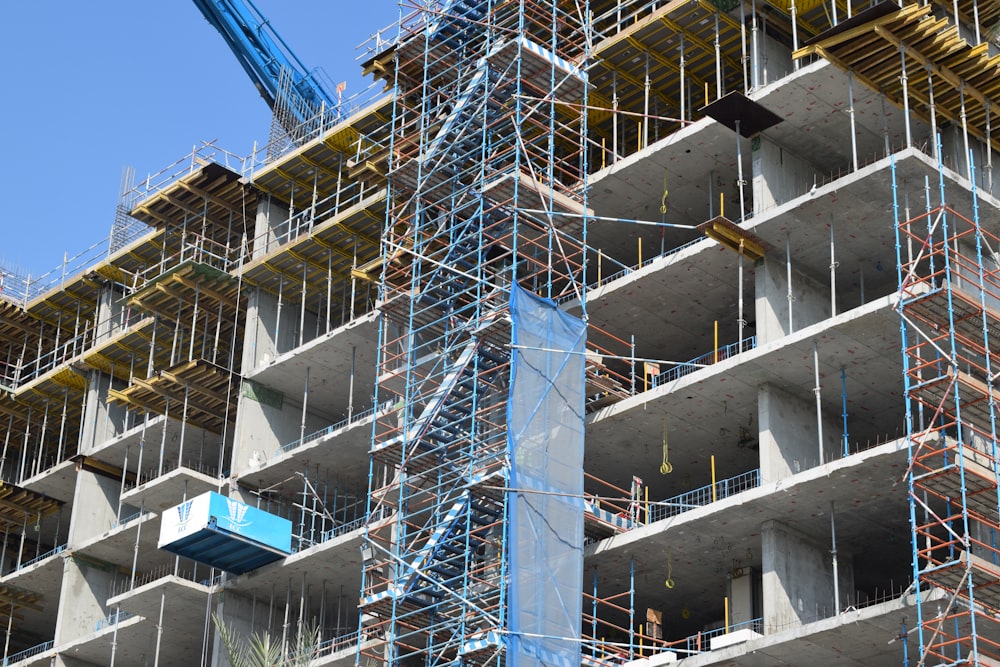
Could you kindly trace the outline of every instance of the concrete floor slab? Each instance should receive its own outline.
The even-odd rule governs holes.
[[[722,479],[757,468],[761,464],[755,446],[757,434],[758,387],[770,382],[811,403],[814,399],[813,343],[820,349],[821,396],[825,413],[839,416],[843,410],[841,367],[849,379],[848,408],[849,441],[853,450],[874,441],[895,439],[901,435],[903,402],[895,388],[901,373],[897,316],[893,310],[893,297],[885,297],[771,343],[700,369],[671,382],[598,410],[588,418],[585,469],[625,489],[634,474],[642,477],[653,498],[663,498],[710,483],[709,455],[716,454],[717,478]],[[675,471],[666,477],[656,472],[662,461],[663,423],[666,415],[669,453]],[[755,439],[747,446],[739,447],[741,427],[748,429]]]
[[[73,503],[76,475],[76,464],[70,460],[65,460],[24,481],[22,486],[27,489],[56,499],[66,503]]]
[[[361,491],[367,489],[369,466],[368,452],[371,446],[372,424],[375,418],[374,414],[368,414],[288,451],[277,451],[269,458],[264,458],[259,466],[246,469],[238,476],[241,481],[256,488],[266,488],[283,481],[320,463],[335,476],[325,481],[340,488]]]
[[[760,525],[774,518],[823,545],[830,542],[830,508],[834,502],[838,547],[842,558],[862,558],[869,563],[900,564],[896,587],[905,589],[909,558],[907,499],[904,486],[892,486],[906,471],[905,441],[895,441],[739,494],[601,541],[587,549],[585,588],[589,593],[594,572],[598,579],[598,598],[628,590],[633,562],[635,567],[635,607],[674,610],[670,625],[682,637],[722,618],[727,573],[735,567],[760,565]],[[680,620],[676,610],[687,607],[690,601],[701,601],[701,607],[689,609],[690,620]],[[884,586],[888,589],[892,572],[886,571]],[[671,589],[663,585],[668,576],[673,582]],[[853,602],[845,599],[845,607]]]
[[[60,554],[54,554],[38,562],[0,577],[0,584],[7,585],[41,595],[41,611],[21,607],[17,612],[20,618],[13,625],[14,632],[21,636],[52,637],[55,628],[59,599],[62,587],[63,559]]]
[[[282,392],[287,399],[301,405],[305,388],[306,369],[309,368],[309,389],[308,408],[311,413],[322,415],[332,423],[345,417],[350,400],[352,359],[354,368],[353,397],[354,410],[359,411],[371,407],[375,381],[377,342],[379,337],[378,312],[372,312],[273,359],[268,365],[255,369],[247,374],[246,378]]]
[[[194,637],[200,636],[204,626],[205,619],[203,614],[199,615],[195,610],[204,610],[211,590],[209,586],[187,580],[177,576],[170,575],[160,578],[117,596],[108,599],[109,607],[117,607],[123,611],[142,617],[151,623],[158,623],[161,613],[161,603],[164,629],[179,637],[187,636]]]
[[[179,467],[151,480],[126,491],[121,496],[121,502],[135,506],[141,506],[157,512],[173,507],[188,499],[208,491],[218,491],[220,487],[220,479],[185,467]]]
[[[307,590],[311,596],[319,595],[324,591],[335,597],[342,590],[348,593],[353,601],[361,586],[362,561],[360,548],[363,541],[363,528],[357,529],[258,569],[230,579],[225,583],[225,590],[248,596],[256,595],[260,599],[268,599],[274,589],[283,590],[289,585],[294,591]]]

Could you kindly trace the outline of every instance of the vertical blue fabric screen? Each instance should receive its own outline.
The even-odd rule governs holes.
[[[508,630],[507,667],[579,666],[581,660],[583,511],[584,398],[586,323],[564,312],[554,304],[514,285],[510,296],[513,339],[512,370],[508,408],[508,444],[511,460],[510,501]]]

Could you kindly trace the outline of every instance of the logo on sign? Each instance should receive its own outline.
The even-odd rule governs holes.
[[[243,528],[251,523],[245,520],[245,516],[249,508],[249,506],[233,499],[227,499],[228,509],[229,514],[228,519],[232,527],[237,528]]]
[[[179,519],[179,524],[182,525],[186,524],[190,519],[192,505],[192,501],[187,501],[176,507]]]

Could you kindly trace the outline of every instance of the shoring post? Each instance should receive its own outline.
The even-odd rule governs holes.
[[[303,400],[300,427],[300,435],[299,442],[300,446],[304,442],[307,418],[307,414],[309,394],[310,372],[310,366],[307,365],[305,371],[305,379],[303,389]]]
[[[740,213],[737,222],[742,222],[746,216],[744,188],[745,184],[742,161],[742,149],[740,139],[740,120],[736,119],[735,123],[736,131],[737,164],[740,207]]]
[[[991,101],[987,99],[985,104],[986,138],[985,144],[986,148],[986,162],[984,170],[985,176],[984,178],[987,192],[993,194],[992,167],[992,154],[991,121]]]
[[[927,68],[928,102],[928,106],[930,121],[930,135],[932,147],[932,156],[936,161],[938,157],[938,147],[936,139],[937,135],[936,107],[934,99],[932,65],[928,64]]]
[[[649,54],[647,51],[646,55],[644,87],[644,105],[642,125],[642,149],[649,145],[648,139],[649,121],[649,103],[651,86]]]
[[[629,661],[635,659],[635,638],[634,634],[635,612],[635,561],[631,558],[630,563],[629,607]]]
[[[824,452],[823,433],[822,416],[821,391],[819,367],[818,348],[817,344],[814,340],[813,349],[814,373],[815,385],[813,389],[815,397],[816,409],[819,465],[824,465]]]
[[[912,147],[912,141],[908,92],[908,86],[906,70],[906,58],[905,47],[901,45],[899,49],[901,62],[901,74],[900,79],[902,86],[902,91],[904,111],[904,119],[906,142],[906,148]]]
[[[855,117],[853,85],[853,74],[848,70],[847,75],[849,101],[848,111],[850,122],[852,161],[853,172],[857,171],[859,167],[857,147],[856,124]]]
[[[716,72],[716,100],[722,97],[723,80],[722,79],[722,60],[719,21],[719,12],[715,11],[715,36],[714,40]]]
[[[619,121],[618,114],[618,110],[619,100],[617,92],[617,70],[613,70],[613,75],[612,88],[613,92],[612,101],[612,163],[617,163],[619,153],[618,142],[618,125]]]
[[[635,395],[636,361],[635,335],[631,334],[630,348],[631,364],[631,370],[630,374],[631,380],[631,395]]]
[[[848,418],[847,401],[846,372],[845,368],[843,365],[841,369],[842,391],[842,408],[843,430],[843,456],[846,458],[849,454]]]
[[[598,580],[597,569],[595,566],[593,576],[592,617],[591,621],[592,637],[592,652],[591,650],[592,657],[596,657],[597,651],[597,637],[598,593]]]
[[[680,119],[682,122],[687,120],[686,111],[686,76],[685,45],[683,32],[680,36],[679,55],[679,62],[680,74],[679,78],[680,96]]]
[[[713,363],[717,364],[719,361],[719,324],[718,320],[714,320],[714,325],[713,332],[714,338],[713,359]]]
[[[743,79],[743,91],[744,95],[748,95],[750,91],[749,75],[748,70],[748,62],[749,60],[747,46],[746,16],[745,9],[745,3],[739,2],[740,12],[740,33],[741,55],[741,67]],[[791,1],[794,8],[794,0]],[[792,16],[794,17],[794,10]]]
[[[793,319],[793,308],[794,296],[792,286],[792,272],[791,259],[790,236],[786,236],[786,273],[787,291],[788,313],[787,319],[788,327],[786,334],[790,334],[794,332]]]
[[[966,105],[965,86],[964,79],[959,87],[960,99],[960,117],[962,129],[964,151],[967,159],[967,176],[971,183],[974,177],[972,172],[973,166],[969,142],[968,125]]]
[[[740,239],[740,250],[738,254],[738,312],[737,325],[738,331],[737,342],[738,346],[737,353],[743,352],[742,345],[744,328],[746,324],[744,313],[744,298],[743,294],[744,272],[744,252],[743,254],[744,239]]]
[[[834,220],[831,212],[830,225],[830,289],[831,309],[830,313],[831,317],[836,316],[837,312],[836,297],[836,270],[838,266],[835,253],[834,226]]]
[[[712,486],[712,501],[713,503],[717,501],[717,484],[716,467],[715,456],[713,453],[710,457],[711,474]]]
[[[831,547],[834,596],[835,616],[839,616],[841,612],[840,607],[839,577],[836,541],[835,514],[835,504],[831,499],[830,506]]]
[[[751,52],[750,56],[751,60],[750,64],[751,70],[751,90],[755,90],[760,86],[759,64],[760,66],[758,29],[756,6],[756,1],[752,0],[751,5]]]

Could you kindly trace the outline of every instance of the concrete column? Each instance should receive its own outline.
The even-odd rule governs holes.
[[[759,387],[758,401],[760,457],[762,484],[779,480],[816,466],[820,463],[815,400],[812,393],[802,389],[801,395],[794,395],[773,384],[764,384]],[[824,463],[838,457],[842,426],[833,417],[823,414]]]
[[[255,259],[266,254],[279,242],[284,242],[288,227],[288,208],[287,204],[272,199],[269,197],[259,200],[255,221],[252,256]]]
[[[105,603],[110,595],[115,575],[112,565],[103,567],[98,563],[86,562],[67,555],[64,560],[62,587],[57,614],[54,642],[56,646],[94,633],[98,621],[113,612]]]
[[[756,264],[755,271],[756,292],[755,307],[758,345],[763,345],[830,317],[830,305],[829,286],[816,281],[796,270],[793,256],[791,294],[793,299],[790,303],[787,262],[778,250]],[[788,308],[792,308],[792,331],[789,331]]]
[[[114,319],[121,311],[121,306],[119,302],[120,294],[115,294],[110,285],[104,283],[101,288],[97,300],[97,317],[96,340],[99,341],[109,337],[117,330],[117,323]]]
[[[223,620],[229,630],[238,637],[245,640],[255,633],[269,633],[273,640],[281,640],[280,623],[282,618],[284,598],[282,596],[282,610],[275,608],[273,619],[277,628],[267,628],[269,600],[258,600],[255,610],[252,600],[229,592],[225,595],[221,595],[214,611],[215,615]],[[213,621],[212,631],[214,640],[211,647],[209,664],[213,667],[232,667]]]
[[[809,191],[813,184],[816,171],[807,161],[795,155],[783,147],[760,135],[753,140],[752,167],[753,204],[755,213],[759,213],[783,204]]]
[[[67,541],[70,549],[93,537],[109,530],[116,519],[120,486],[120,480],[116,480],[84,470],[78,470],[72,513]]]
[[[777,521],[771,520],[762,524],[762,581],[764,632],[768,634],[782,631],[835,615],[832,564],[829,544],[818,543],[798,531]],[[841,605],[846,606],[854,589],[854,574],[851,554],[838,548],[838,568]],[[829,518],[825,516],[816,518],[817,526],[829,532]]]
[[[727,583],[727,595],[729,599],[730,625],[734,626],[749,622],[761,615],[761,580],[758,572],[752,566],[745,566],[731,573]]]
[[[84,454],[90,454],[106,442],[124,431],[127,412],[123,406],[113,406],[108,404],[108,392],[112,385],[110,376],[97,371],[90,371],[88,375],[87,396],[84,408],[84,425],[78,451]],[[114,382],[118,388],[124,387],[124,382]]]
[[[97,621],[108,616],[112,612],[106,605],[115,576],[114,566],[65,555],[62,582],[62,592],[58,600],[54,641],[56,646],[94,633]],[[68,535],[68,554],[72,553],[74,547],[111,529],[116,516],[120,483],[107,477],[83,470],[78,471]],[[59,657],[56,664],[70,667],[80,663]]]
[[[239,405],[236,431],[237,435],[231,467],[232,474],[239,474],[264,464],[274,456],[278,448],[300,439],[302,428],[302,405],[301,396],[295,397],[280,395],[280,402],[269,400],[276,397],[268,397],[268,403],[246,395],[246,390],[239,398]],[[309,435],[331,423],[331,418],[313,414],[307,414],[305,434]]]

